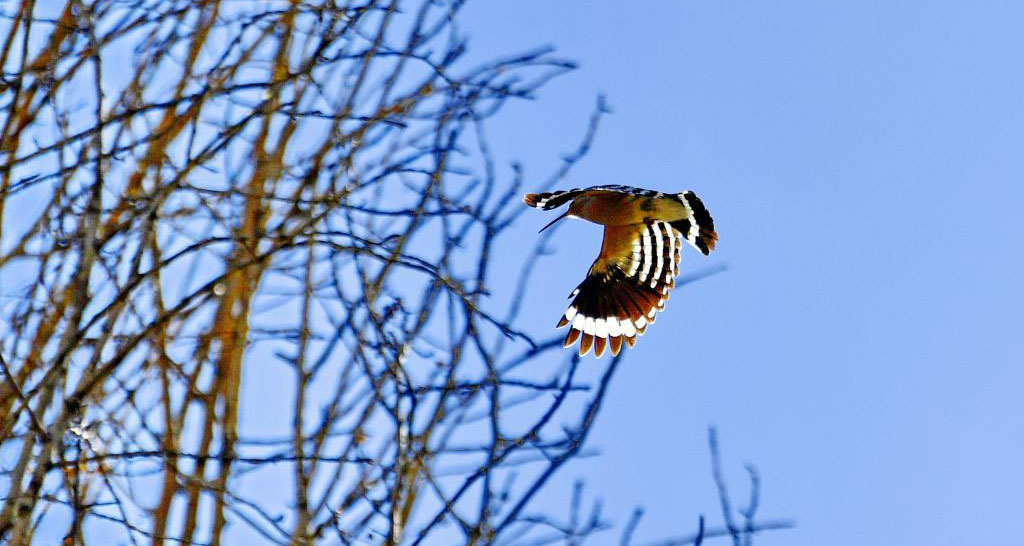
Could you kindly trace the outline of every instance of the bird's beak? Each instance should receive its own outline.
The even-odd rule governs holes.
[[[538,233],[542,232],[550,227],[560,220],[568,216],[569,216],[570,212],[568,209],[565,213],[559,216],[549,223],[542,228]]]

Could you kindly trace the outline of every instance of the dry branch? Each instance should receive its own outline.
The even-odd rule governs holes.
[[[228,1],[216,0],[70,0],[53,10],[32,0],[0,5],[0,272],[0,492],[0,542],[24,546],[58,534],[67,543],[193,544],[534,543],[553,525],[528,511],[552,474],[579,455],[619,360],[582,367],[575,357],[553,367],[558,340],[533,340],[516,325],[526,285],[546,238],[522,259],[520,285],[497,295],[492,260],[518,213],[523,171],[499,169],[486,138],[488,121],[510,101],[532,97],[546,82],[575,66],[542,48],[473,66],[464,60],[467,43],[457,24],[463,1]],[[599,100],[581,144],[541,186],[562,180],[587,152],[606,105]],[[606,527],[602,519],[575,511],[570,533],[573,544]]]

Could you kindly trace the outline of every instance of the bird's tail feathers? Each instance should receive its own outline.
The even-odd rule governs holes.
[[[715,248],[718,236],[715,230],[713,219],[701,200],[691,191],[686,191],[672,196],[686,207],[688,214],[688,218],[676,221],[671,223],[674,228],[682,233],[684,237],[690,244],[704,255],[708,255]]]

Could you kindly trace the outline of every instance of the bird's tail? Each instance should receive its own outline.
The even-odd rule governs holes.
[[[701,200],[691,191],[688,191],[671,196],[683,204],[688,213],[688,218],[672,222],[672,227],[679,231],[690,244],[704,255],[708,255],[715,248],[718,236],[715,231],[713,219]]]

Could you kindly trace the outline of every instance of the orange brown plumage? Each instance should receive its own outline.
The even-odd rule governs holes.
[[[563,346],[570,347],[579,340],[579,355],[584,355],[593,348],[598,358],[607,350],[617,356],[624,345],[632,347],[664,307],[679,271],[683,241],[707,256],[718,242],[713,220],[701,201],[691,192],[669,194],[625,186],[597,186],[590,188],[525,195],[524,201],[527,205],[547,211],[570,202],[569,210],[562,216],[582,218],[605,226],[601,250],[586,277],[570,296],[573,300],[556,327],[570,327]]]

